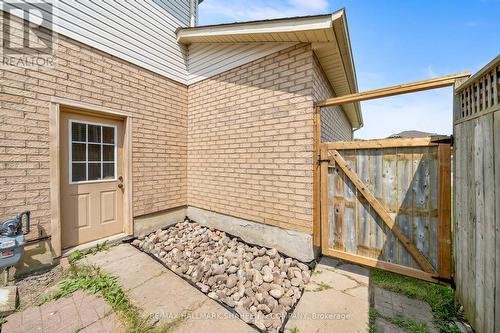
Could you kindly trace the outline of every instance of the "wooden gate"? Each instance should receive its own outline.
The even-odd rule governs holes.
[[[382,269],[434,282],[449,282],[451,277],[451,182],[450,167],[451,149],[448,138],[441,137],[438,142],[435,138],[395,139],[325,143],[321,144],[320,172],[321,212],[321,246],[323,254],[365,265]]]

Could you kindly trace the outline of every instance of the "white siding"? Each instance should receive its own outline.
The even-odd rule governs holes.
[[[190,20],[190,7],[189,0],[143,0],[139,1],[131,0],[60,0],[54,2],[54,31],[113,55],[182,83],[186,83],[187,74],[186,67],[186,47],[176,43],[176,28],[189,26]],[[32,3],[35,7],[37,3]]]
[[[224,43],[220,44],[204,43],[194,43],[189,46],[188,69],[188,84],[194,83],[239,66],[252,61],[287,48],[297,43]]]

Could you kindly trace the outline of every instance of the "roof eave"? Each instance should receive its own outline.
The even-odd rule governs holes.
[[[341,12],[336,12],[332,14],[301,17],[266,20],[213,25],[181,28],[177,29],[177,41],[182,44],[189,44],[192,38],[212,36],[221,36],[245,34],[270,33],[289,32],[311,30],[331,28],[333,20],[337,19]]]
[[[343,44],[337,46],[342,49],[340,56],[345,63],[344,68],[350,93],[354,93],[358,92],[357,81],[347,22],[344,9],[341,9],[331,14],[267,20],[204,26],[181,28],[177,30],[177,41],[182,44],[187,45],[205,38],[260,34],[275,33],[285,33],[324,29],[333,30],[335,34],[343,39]],[[358,102],[353,104],[355,117],[351,122],[354,129],[361,128],[363,125],[360,103]],[[340,26],[333,23],[341,22]]]

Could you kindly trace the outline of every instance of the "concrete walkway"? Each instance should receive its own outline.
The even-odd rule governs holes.
[[[351,333],[360,332],[364,333],[368,331],[369,325],[369,270],[355,265],[345,264],[330,258],[323,257],[318,264],[304,293],[286,326],[285,333],[296,329],[300,332],[313,332],[318,333],[325,332],[347,332]]]
[[[97,266],[117,278],[120,285],[127,293],[131,302],[142,310],[142,316],[149,316],[163,323],[171,322],[176,324],[170,332],[243,332],[256,332],[253,328],[247,325],[235,315],[208,297],[146,254],[127,244],[122,244],[92,256],[86,256],[81,263]]]

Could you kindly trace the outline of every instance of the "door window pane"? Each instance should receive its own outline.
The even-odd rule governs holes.
[[[84,181],[86,180],[86,164],[84,163],[72,163],[72,180],[73,182]]]
[[[86,144],[84,143],[72,143],[72,161],[78,161],[85,162],[86,160]]]
[[[96,180],[101,179],[101,163],[89,163],[88,166],[88,180]]]
[[[72,124],[71,133],[72,137],[72,141],[86,142],[86,124],[82,123],[77,123],[73,122]]]
[[[115,178],[114,167],[114,163],[104,163],[103,166],[103,179],[113,179]]]
[[[112,127],[104,127],[102,128],[103,134],[103,143],[107,143],[112,144],[114,143],[114,137],[115,135],[114,130],[116,130]]]
[[[100,143],[101,141],[101,126],[95,125],[90,125],[89,123],[88,128],[88,142],[93,142]]]
[[[114,160],[114,158],[115,150],[113,145],[103,145],[103,161],[109,161],[113,162]]]
[[[88,144],[88,161],[101,161],[101,145],[99,144]]]

